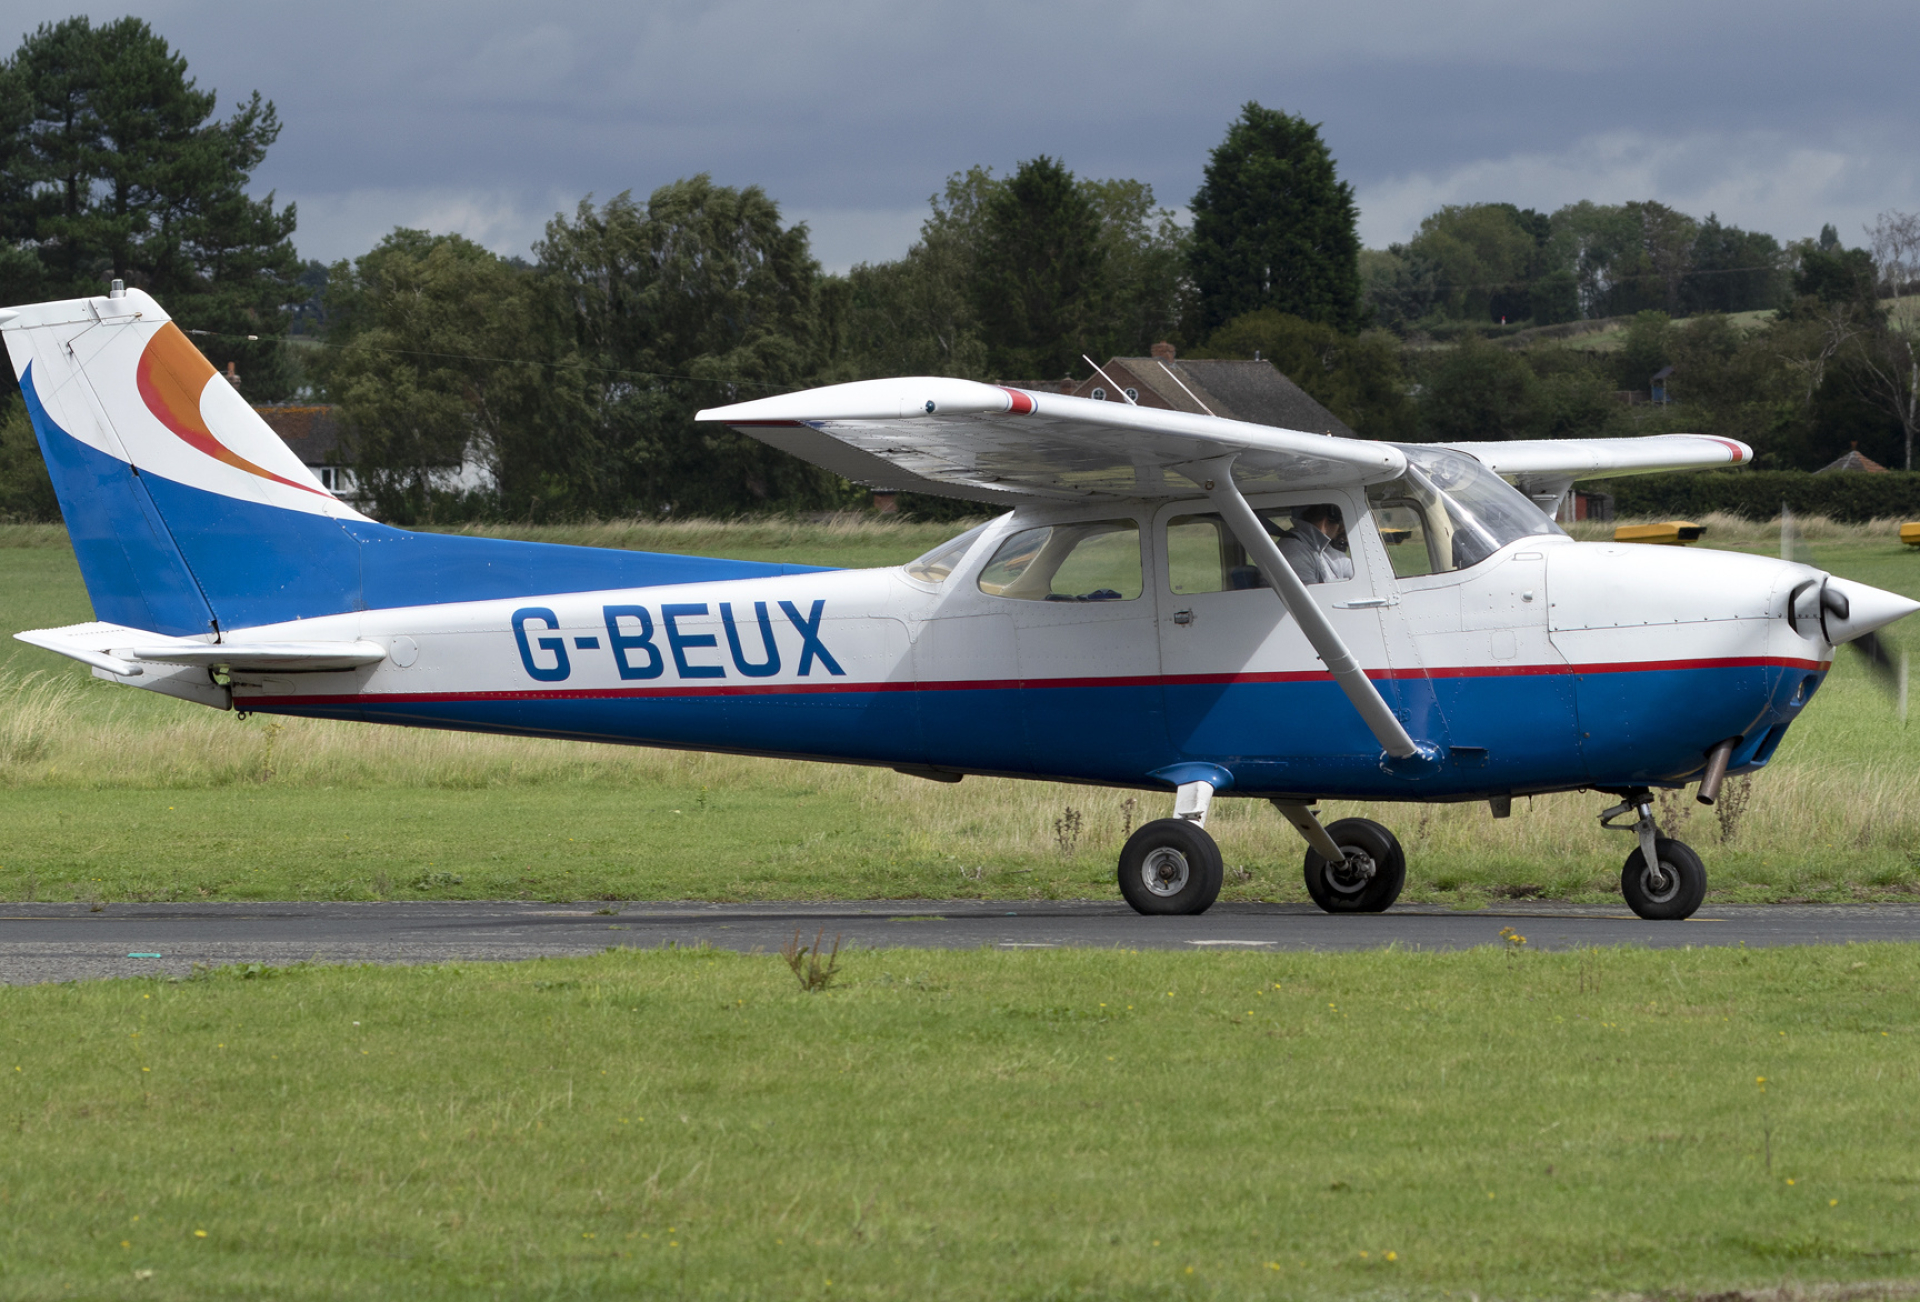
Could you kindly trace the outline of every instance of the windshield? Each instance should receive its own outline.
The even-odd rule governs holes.
[[[941,584],[962,561],[988,525],[982,524],[944,543],[903,567],[909,576],[931,584]]]
[[[1408,457],[1408,472],[1402,478],[1368,487],[1368,497],[1384,539],[1391,545],[1415,536],[1423,546],[1403,556],[1393,552],[1395,573],[1403,577],[1467,568],[1482,561],[1503,546],[1526,537],[1565,534],[1535,504],[1472,457],[1448,448],[1419,445],[1395,445]]]

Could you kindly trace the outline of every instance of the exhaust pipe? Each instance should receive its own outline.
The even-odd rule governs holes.
[[[1707,765],[1698,787],[1696,798],[1699,803],[1708,806],[1714,805],[1726,775],[1732,750],[1741,738],[1724,739],[1707,753]]]

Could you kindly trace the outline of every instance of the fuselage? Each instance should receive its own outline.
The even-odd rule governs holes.
[[[1555,532],[1510,542],[1474,563],[1440,573],[1407,573],[1405,542],[1363,494],[1320,489],[1306,496],[1341,507],[1352,573],[1310,590],[1413,737],[1437,746],[1444,762],[1418,776],[1387,771],[1371,736],[1270,589],[1192,583],[1181,567],[1204,501],[1093,508],[1027,507],[986,525],[949,567],[836,571],[364,611],[244,630],[237,640],[364,638],[391,648],[387,661],[354,672],[233,676],[233,705],[244,710],[886,765],[936,776],[988,774],[1161,788],[1180,765],[1209,764],[1230,773],[1232,793],[1306,798],[1465,799],[1586,787],[1620,788],[1680,782],[1700,772],[1707,749],[1735,737],[1734,771],[1764,764],[1829,667],[1832,648],[1791,628],[1785,607],[1807,567],[1734,553],[1575,542]],[[1069,598],[1022,591],[1003,574],[1007,555],[1047,529],[1100,536],[1114,556],[1138,542],[1138,574]],[[1282,511],[1298,502],[1276,495],[1251,504]]]

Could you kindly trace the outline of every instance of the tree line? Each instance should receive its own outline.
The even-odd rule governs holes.
[[[1775,468],[1813,468],[1854,444],[1883,463],[1908,465],[1914,434],[1920,218],[1890,212],[1856,249],[1832,230],[1793,244],[1651,203],[1569,205],[1549,214],[1498,202],[1442,207],[1404,245],[1362,249],[1354,197],[1314,123],[1250,102],[1209,156],[1185,225],[1140,180],[1082,177],[1051,155],[951,175],[904,256],[829,275],[765,190],[694,176],[557,213],[526,257],[503,257],[456,234],[396,229],[365,254],[327,266],[297,257],[294,209],[246,188],[280,128],[273,104],[254,92],[225,115],[163,38],[138,18],[98,25],[76,18],[36,29],[0,67],[0,293],[10,302],[99,292],[113,278],[154,292],[218,366],[235,365],[249,400],[331,402],[342,414],[368,509],[396,522],[826,509],[863,502],[861,490],[735,433],[694,424],[698,408],[819,384],[913,373],[1039,384],[1087,374],[1086,358],[1141,354],[1164,339],[1186,356],[1267,358],[1366,437],[1421,439],[1600,436],[1683,428],[1744,438]],[[54,509],[16,395],[0,422],[0,514],[46,517]],[[449,471],[466,460],[485,466],[489,487],[458,492]],[[1667,403],[1644,402],[1660,372]]]

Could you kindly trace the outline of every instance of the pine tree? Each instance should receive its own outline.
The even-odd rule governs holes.
[[[40,26],[0,68],[0,159],[7,180],[0,184],[0,239],[15,261],[0,257],[0,278],[9,294],[96,295],[114,278],[152,292],[183,327],[209,332],[200,343],[215,365],[238,363],[250,398],[272,397],[286,382],[278,339],[286,330],[284,307],[300,267],[293,248],[294,207],[248,196],[245,186],[281,129],[273,105],[255,92],[228,118],[216,121],[217,92],[199,90],[179,55],[143,21],[130,16],[96,28],[85,16]],[[30,249],[38,267],[18,262]]]
[[[1093,336],[1102,313],[1107,255],[1098,210],[1063,164],[1042,155],[1021,164],[1012,177],[991,192],[982,211],[982,231],[971,288],[990,370],[1001,379],[1049,379],[1065,375],[1079,364],[1081,355],[1097,347]]]
[[[1337,179],[1335,164],[1314,123],[1249,102],[1212,156],[1192,205],[1193,231],[1188,254],[1202,334],[1248,312],[1267,308],[1352,333],[1363,323],[1356,208],[1351,187]]]

